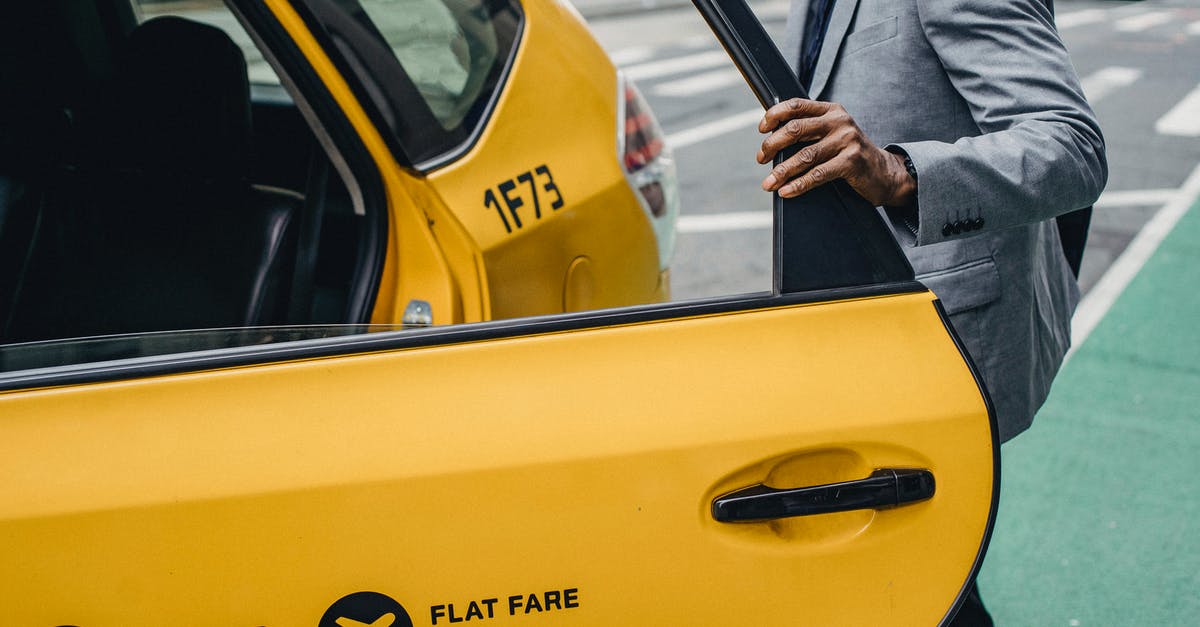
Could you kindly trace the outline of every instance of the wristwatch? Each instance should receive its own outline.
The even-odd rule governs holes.
[[[903,160],[903,164],[907,172],[914,181],[914,182],[918,182],[918,173],[909,155],[901,148],[897,146],[889,146],[885,148],[885,150],[894,154],[901,156]]]

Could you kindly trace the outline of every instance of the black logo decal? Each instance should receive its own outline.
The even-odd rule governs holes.
[[[348,595],[335,602],[325,613],[320,620],[319,627],[414,627],[411,619],[403,607],[395,600],[378,592],[363,591]]]

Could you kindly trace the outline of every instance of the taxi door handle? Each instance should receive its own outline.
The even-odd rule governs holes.
[[[751,522],[862,509],[878,509],[897,506],[929,499],[934,495],[935,481],[931,471],[923,469],[878,469],[865,479],[792,489],[778,489],[759,484],[738,490],[716,498],[712,505],[712,517],[719,522]]]

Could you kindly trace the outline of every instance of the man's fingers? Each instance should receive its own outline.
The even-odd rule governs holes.
[[[803,118],[790,120],[765,138],[757,156],[758,163],[769,163],[780,150],[801,142],[815,141],[823,138],[830,132],[832,119],[828,116],[823,116],[812,118]]]
[[[797,118],[816,117],[821,115],[829,109],[830,103],[797,98],[789,100],[776,104],[768,109],[760,122],[759,131],[765,133],[772,131],[786,121]]]
[[[774,167],[771,172],[762,183],[762,188],[766,191],[774,191],[796,176],[803,174],[815,166],[829,159],[838,152],[833,141],[826,139],[803,148],[794,155]]]
[[[778,192],[781,197],[789,198],[801,195],[819,186],[836,179],[846,177],[850,171],[850,161],[842,155],[838,156],[826,162],[815,165],[804,174],[796,178],[779,188]]]

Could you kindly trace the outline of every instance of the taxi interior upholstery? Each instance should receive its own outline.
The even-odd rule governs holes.
[[[242,50],[220,29],[177,17],[159,17],[138,25],[128,5],[124,17],[111,5],[94,7],[80,1],[25,3],[3,8],[0,127],[0,340],[6,343],[66,337],[176,329],[352,321],[343,319],[362,220],[353,213],[347,193],[291,101],[277,94],[253,105]]]

